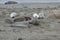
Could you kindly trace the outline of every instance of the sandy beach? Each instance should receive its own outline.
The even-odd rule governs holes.
[[[7,16],[9,14],[14,11],[14,12],[17,12],[18,14],[20,14],[20,12],[23,12],[24,14],[29,15],[29,14],[32,14],[34,12],[38,13],[40,12],[43,11],[43,13],[45,13],[46,14],[46,17],[48,16],[48,14],[51,14],[52,13],[53,14],[52,12],[54,12],[54,13],[60,13],[60,3],[58,5],[56,3],[51,5],[51,7],[49,5],[45,4],[45,7],[44,4],[38,4],[38,6],[36,6],[36,3],[35,6],[30,6],[30,8],[25,6],[22,7],[22,6],[18,6],[16,5],[16,6],[13,6],[14,8],[11,9],[11,8],[7,7],[7,5],[4,6],[3,4],[3,7],[2,6],[0,6],[0,40],[18,40],[19,38],[22,38],[22,40],[60,40],[60,19],[57,19],[53,17],[53,18],[46,18],[46,19],[42,19],[40,20],[41,21],[39,26],[31,25],[31,27],[30,28],[21,28],[21,27],[10,27],[10,24],[7,24],[5,21],[6,18],[9,18],[9,16]],[[43,5],[41,6],[41,5]],[[28,5],[29,6],[29,5]],[[47,6],[46,5],[47,5]],[[11,6],[12,7],[12,6]],[[17,6],[17,7],[16,7]],[[6,7],[6,8],[5,7]],[[30,16],[31,16],[31,15]]]

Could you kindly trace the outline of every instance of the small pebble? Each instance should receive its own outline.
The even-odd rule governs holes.
[[[18,38],[18,40],[22,40],[22,38]]]

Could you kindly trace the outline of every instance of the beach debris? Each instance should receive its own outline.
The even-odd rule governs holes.
[[[11,27],[17,27],[15,26],[20,27],[28,27],[29,26],[29,22],[25,21],[21,21],[23,22],[16,22],[12,24],[11,23]]]
[[[39,25],[39,21],[35,20],[33,20],[32,23],[34,25]]]
[[[14,23],[15,22],[27,21],[31,20],[31,18],[26,16],[24,17],[18,17],[14,19]]]
[[[25,19],[25,21],[27,21],[31,20],[31,17],[26,17],[28,16],[24,17]]]
[[[30,22],[29,20],[29,24],[38,25],[39,25],[40,21],[39,22],[38,18],[36,18],[32,19]]]
[[[29,16],[18,16],[18,17],[16,17],[17,16],[17,13],[13,12],[11,13],[11,15],[10,15],[10,19],[9,18],[4,21],[8,23],[11,24],[11,27],[23,27],[24,28],[24,27],[30,27],[30,25],[28,24],[39,25],[39,21],[38,21],[39,15],[36,13],[33,14],[33,17],[29,17]],[[33,18],[34,17],[34,18]]]
[[[16,19],[15,17],[13,21],[16,22],[21,22],[25,20],[25,18],[23,17],[16,17]]]
[[[39,15],[36,13],[34,13],[33,16],[35,18],[39,18]]]
[[[39,18],[37,19],[44,19],[45,18],[45,14],[43,13],[39,13],[38,16],[39,14]]]
[[[33,16],[34,18],[43,19],[45,18],[45,14],[43,13],[38,13],[40,14],[34,13]]]
[[[19,15],[15,12],[12,12],[10,15],[11,18],[14,18]]]

